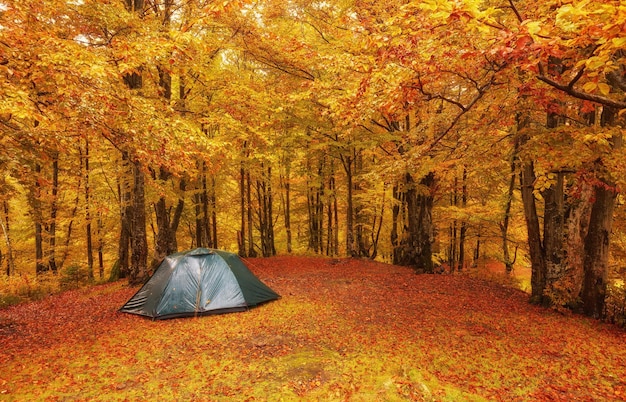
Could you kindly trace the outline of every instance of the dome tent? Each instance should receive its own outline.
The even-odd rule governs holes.
[[[200,248],[194,250],[172,254],[164,259],[149,279],[120,310],[122,312],[141,315],[155,319],[160,319],[241,311],[265,302],[278,299],[280,296],[262,282],[250,271],[236,254],[220,250]]]

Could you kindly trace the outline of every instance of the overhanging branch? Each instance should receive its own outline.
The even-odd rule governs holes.
[[[626,102],[612,99],[604,96],[591,94],[577,90],[571,84],[564,85],[544,75],[538,75],[537,79],[555,88],[564,92],[569,95],[578,99],[585,100],[601,104],[601,105],[608,106],[618,109],[626,109]]]

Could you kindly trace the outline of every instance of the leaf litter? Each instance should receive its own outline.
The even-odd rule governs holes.
[[[289,400],[371,401],[388,400],[438,401],[442,400],[499,401],[552,400],[563,401],[626,400],[626,333],[614,327],[583,317],[565,315],[528,304],[526,293],[465,275],[417,275],[410,269],[364,260],[282,256],[271,258],[246,260],[254,274],[283,296],[280,300],[240,313],[195,318],[152,321],[116,311],[136,290],[121,282],[62,293],[37,302],[13,306],[0,312],[0,400],[36,400],[59,401],[156,399],[161,400],[251,400],[260,401]]]

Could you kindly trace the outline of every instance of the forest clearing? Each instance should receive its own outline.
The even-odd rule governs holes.
[[[275,399],[294,400],[625,400],[626,254],[626,2],[619,0],[215,0],[0,0],[0,385],[0,400],[156,399],[185,400]],[[202,307],[247,308],[250,274],[230,260],[243,258],[282,298],[241,314],[154,322],[116,312],[169,256],[197,248],[218,250],[236,302],[202,298]],[[128,311],[151,312],[152,304],[141,294],[128,305]],[[174,291],[169,316],[181,314]],[[207,252],[194,269],[215,260]],[[217,272],[205,269],[196,278]]]
[[[340,401],[542,401],[626,400],[626,332],[586,317],[565,315],[530,304],[525,293],[466,275],[416,275],[412,269],[358,259],[283,257],[246,260],[256,275],[282,295],[281,299],[241,313],[156,321],[116,311],[138,289],[121,282],[66,292],[41,301],[14,306],[0,311],[0,400],[84,401],[91,400],[282,401],[309,400]]]

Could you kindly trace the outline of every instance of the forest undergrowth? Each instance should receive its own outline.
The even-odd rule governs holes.
[[[283,298],[243,313],[159,321],[118,313],[118,309],[137,289],[120,282],[67,291],[38,301],[19,304],[0,310],[0,400],[82,401],[87,400],[289,401],[293,400],[352,401],[492,401],[561,400],[565,401],[626,400],[626,331],[585,317],[567,315],[528,304],[527,293],[467,275],[417,275],[410,269],[365,260],[286,257],[247,260],[251,270]]]

